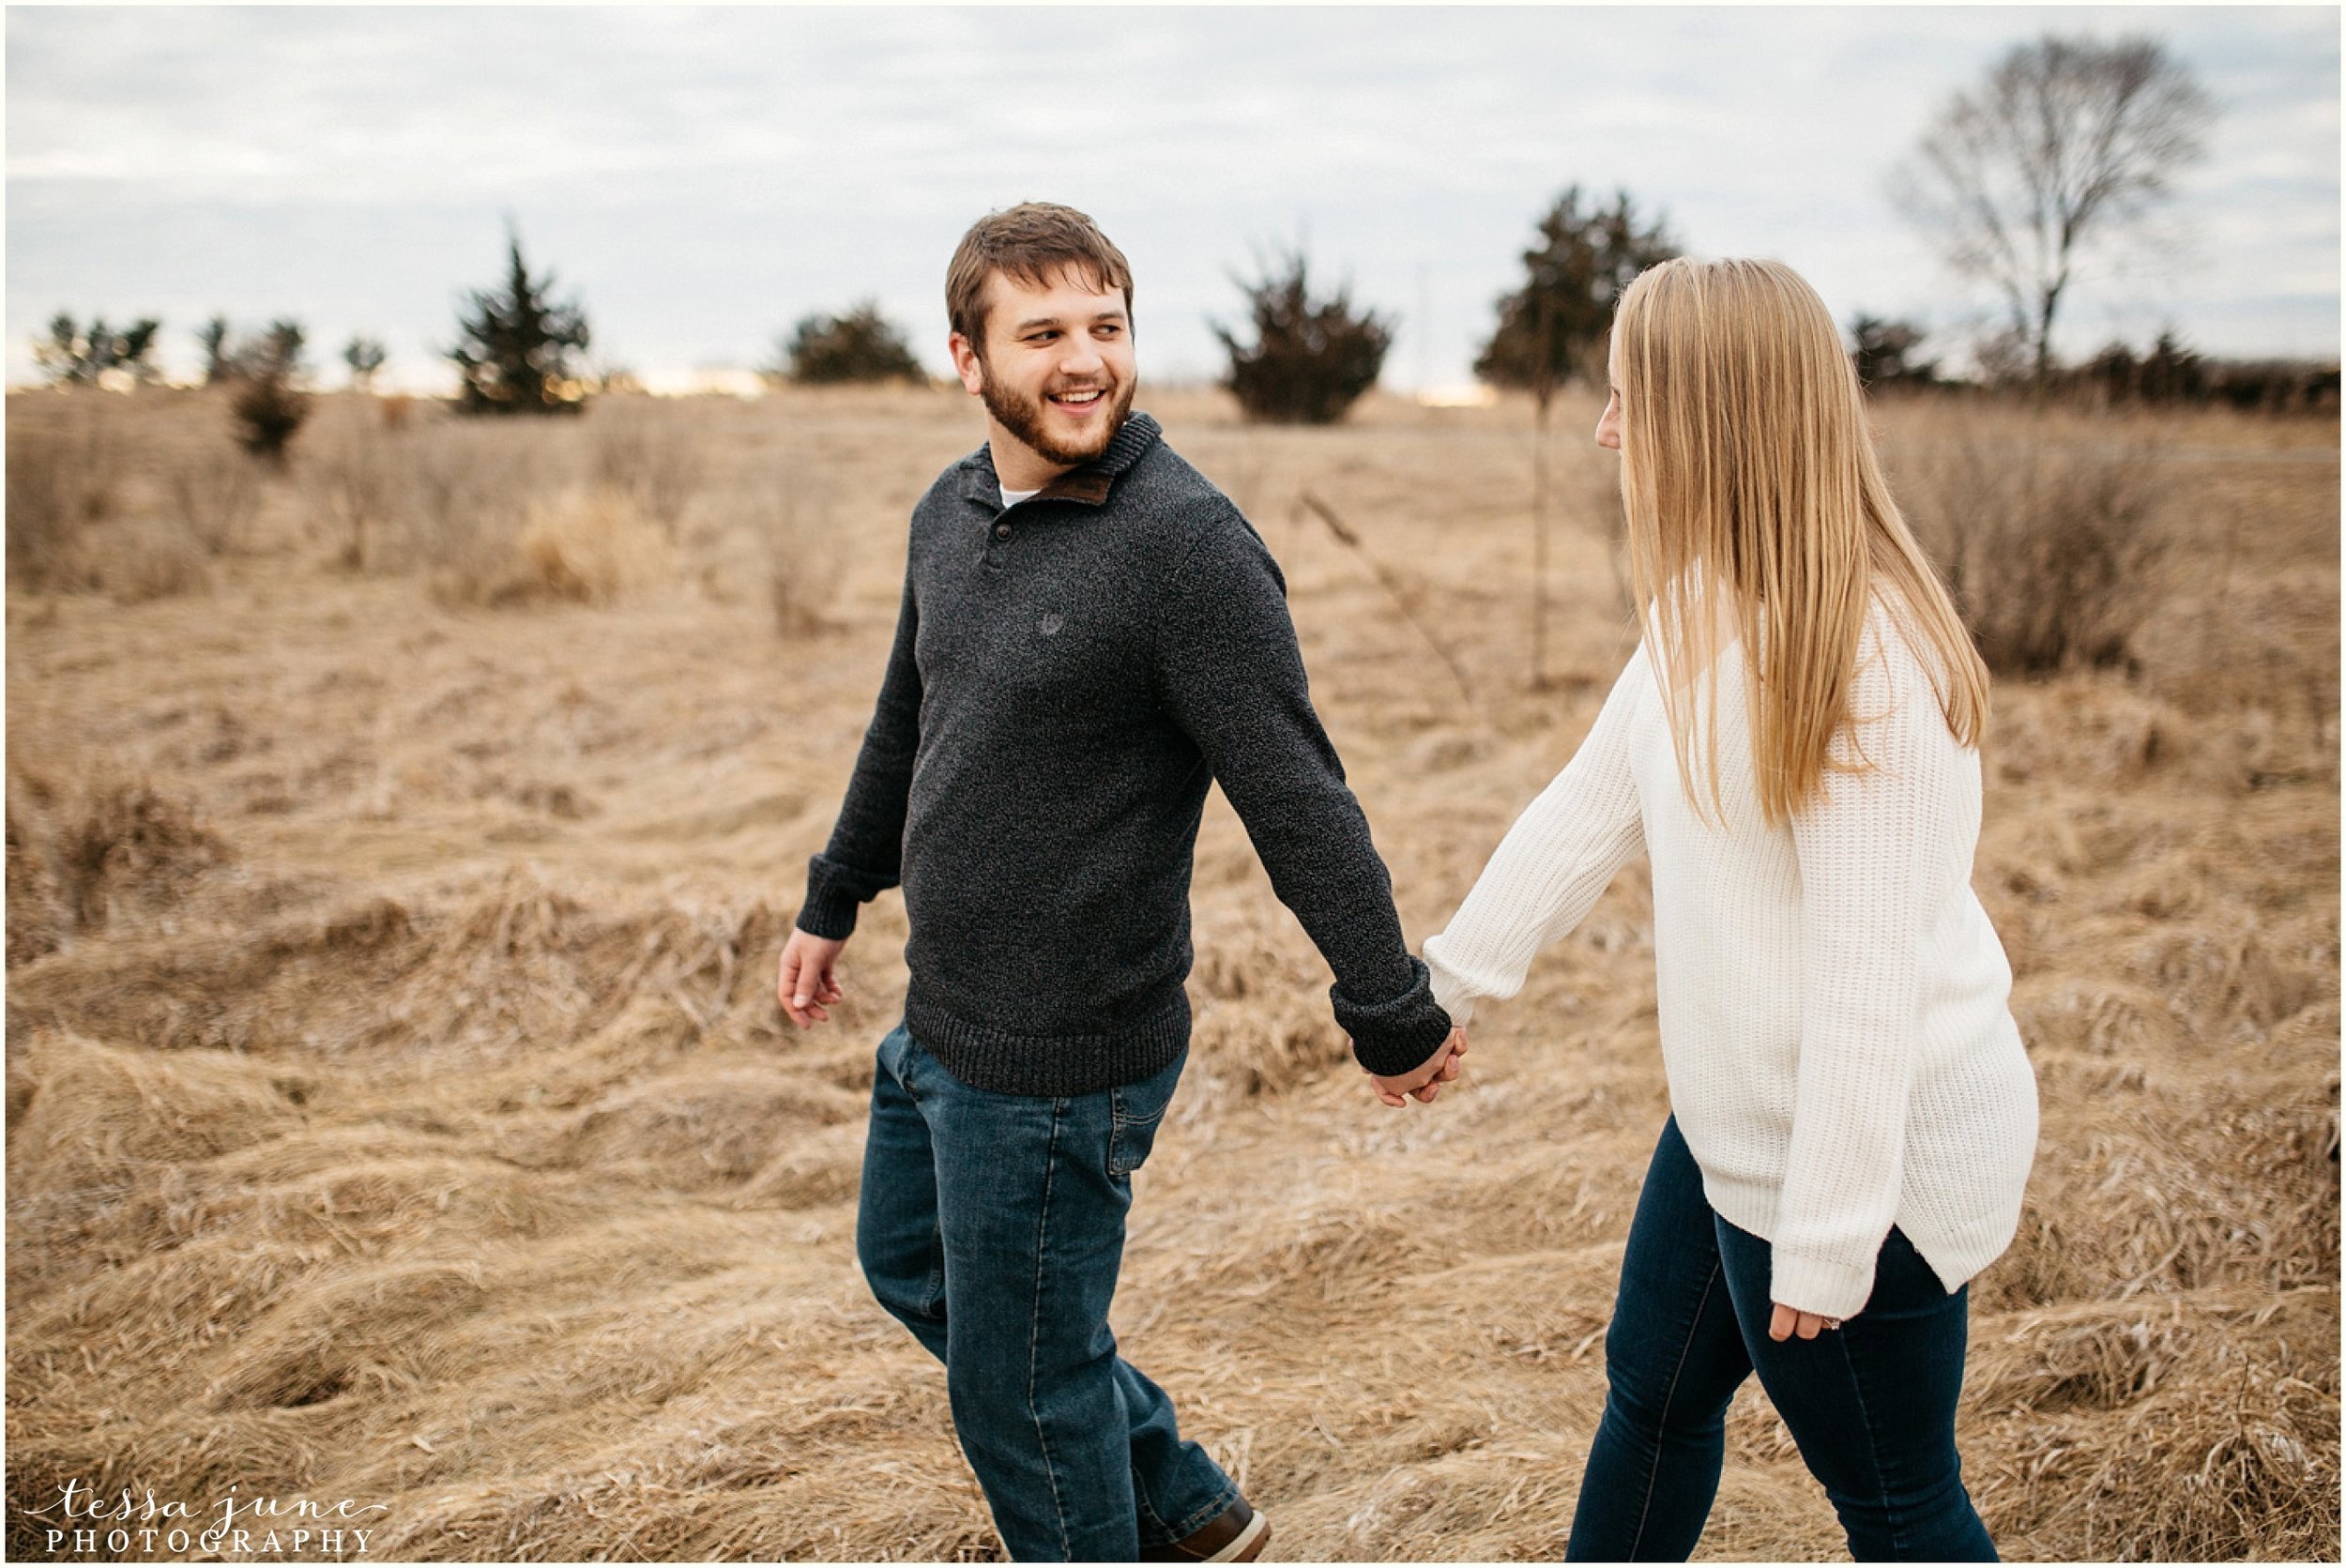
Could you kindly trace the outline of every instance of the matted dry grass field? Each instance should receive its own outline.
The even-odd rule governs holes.
[[[959,394],[903,391],[596,408],[583,421],[490,431],[328,399],[287,475],[240,500],[218,406],[194,396],[8,399],[10,461],[65,442],[126,476],[51,561],[57,592],[8,594],[8,1485],[11,1556],[51,1556],[40,1516],[69,1480],[214,1510],[224,1496],[353,1500],[373,1559],[985,1559],[999,1548],[949,1429],[940,1373],[868,1298],[852,1260],[853,1206],[872,1049],[902,1000],[902,905],[883,897],[846,954],[850,997],[826,1029],[790,1032],[769,998],[773,961],[867,720],[891,632],[908,504],[983,429]],[[1893,467],[1917,477],[1951,451],[2122,452],[2154,478],[2163,538],[2132,668],[1999,683],[1977,885],[2004,938],[2043,1096],[2043,1136],[2020,1237],[1976,1286],[1961,1444],[1974,1498],[2011,1559],[2335,1558],[2338,1552],[2338,453],[2337,422],[2049,418],[1923,403],[1881,411]],[[1284,1560],[1557,1558],[1602,1395],[1602,1335],[1633,1200],[1666,1104],[1654,1033],[1649,886],[1633,867],[1512,1003],[1486,1010],[1463,1084],[1430,1108],[1375,1105],[1326,1016],[1324,971],[1216,796],[1197,852],[1193,1062],[1139,1190],[1116,1328],[1275,1525]],[[1245,505],[1284,566],[1317,699],[1390,862],[1412,942],[1444,921],[1515,814],[1570,755],[1630,645],[1592,405],[1559,413],[1548,689],[1529,686],[1529,416],[1372,402],[1333,431],[1247,429],[1218,394],[1143,394],[1177,446]],[[1840,1532],[1762,1396],[1749,1388],[1730,1417],[1729,1471],[1700,1556],[1834,1559]],[[1358,534],[1363,556],[1298,501],[1306,490]],[[817,586],[776,603],[778,554]]]

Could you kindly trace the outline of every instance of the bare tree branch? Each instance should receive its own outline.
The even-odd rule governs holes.
[[[2050,337],[2060,304],[2075,279],[2080,255],[2100,242],[2115,240],[2172,194],[2174,172],[2203,155],[2202,132],[2214,117],[2214,105],[2181,65],[2155,39],[2129,37],[2110,44],[2049,36],[2008,51],[1978,90],[1955,94],[1891,176],[1891,198],[1905,215],[1937,242],[1945,260],[1958,273],[1990,284],[2003,296],[2041,385],[2051,365]]]

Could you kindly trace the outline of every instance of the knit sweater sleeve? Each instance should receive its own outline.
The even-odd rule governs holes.
[[[814,936],[844,940],[854,931],[861,904],[900,882],[903,841],[913,765],[918,744],[922,685],[915,657],[918,614],[909,562],[895,635],[875,709],[828,846],[810,860],[807,892],[795,924]]]
[[[1619,868],[1644,847],[1642,817],[1630,761],[1630,732],[1638,697],[1650,678],[1642,647],[1630,659],[1575,756],[1509,830],[1448,927],[1424,944],[1436,998],[1461,1026],[1469,1020],[1478,997],[1507,998],[1519,991],[1535,954],[1571,931],[1601,896]]]
[[[1407,951],[1387,874],[1339,759],[1310,702],[1306,677],[1276,562],[1248,525],[1231,513],[1206,518],[1167,586],[1156,624],[1158,692],[1168,714],[1193,740],[1242,823],[1282,902],[1294,913],[1335,975],[1330,997],[1337,1024],[1352,1038],[1356,1058],[1372,1072],[1398,1076],[1421,1066],[1450,1034],[1450,1020],[1433,1001],[1424,964]]]
[[[1963,796],[1980,790],[1977,755],[1949,733],[1938,697],[1916,657],[1877,611],[1868,628],[1851,697],[1853,722],[1836,738],[1821,797],[1793,815],[1790,826],[1801,878],[1801,1025],[1790,1145],[1773,1249],[1772,1297],[1795,1309],[1840,1318],[1859,1313],[1871,1293],[1875,1258],[1896,1215],[1902,1179],[1911,1088],[1922,1039],[1921,954],[1934,914],[1954,888],[1968,886],[1973,845],[1955,825],[1967,819]]]

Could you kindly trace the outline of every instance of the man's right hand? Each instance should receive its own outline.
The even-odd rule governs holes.
[[[794,927],[781,954],[776,996],[783,1011],[801,1028],[829,1019],[825,1005],[838,1002],[845,996],[835,974],[835,962],[845,944],[845,939],[828,939]]]

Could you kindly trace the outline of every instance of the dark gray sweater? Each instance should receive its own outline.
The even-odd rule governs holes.
[[[852,933],[860,903],[901,881],[908,915],[906,1024],[914,1037],[964,1082],[999,1093],[1082,1094],[1153,1075],[1187,1043],[1191,1020],[1182,985],[1192,963],[1188,895],[1196,833],[1209,784],[1219,781],[1274,883],[1334,972],[1333,1010],[1363,1065],[1382,1073],[1408,1073],[1432,1055],[1451,1028],[1402,938],[1385,867],[1312,705],[1277,564],[1236,507],[1165,444],[1154,419],[1135,413],[1100,458],[1005,510],[987,447],[948,468],[914,509],[900,618],[877,705],[827,850],[813,859],[800,928],[834,939]]]

